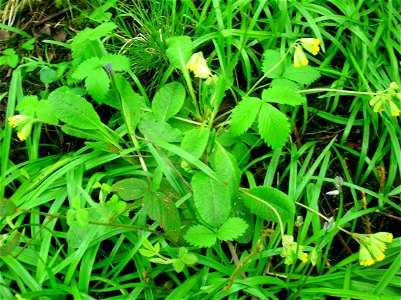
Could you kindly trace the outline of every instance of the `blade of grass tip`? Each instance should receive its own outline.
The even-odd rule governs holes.
[[[275,149],[273,152],[273,154],[269,163],[268,169],[266,170],[266,174],[263,182],[263,186],[272,186],[276,173],[278,165],[281,155],[283,155],[283,153],[282,149]]]
[[[381,276],[380,280],[373,290],[373,293],[377,295],[381,295],[382,293],[386,288],[394,277],[398,275],[399,277],[399,272],[401,268],[401,251],[394,259],[392,262],[391,266],[388,268],[383,276]]]

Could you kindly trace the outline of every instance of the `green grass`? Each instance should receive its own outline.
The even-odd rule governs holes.
[[[399,119],[389,109],[376,113],[369,104],[374,92],[385,91],[393,81],[400,86],[401,32],[401,4],[397,1],[325,1],[321,3],[290,1],[147,1],[124,3],[110,1],[86,2],[88,9],[72,5],[73,11],[94,28],[104,21],[92,13],[97,10],[110,13],[107,18],[118,26],[113,33],[102,35],[98,44],[91,43],[93,54],[98,50],[127,55],[131,61],[130,70],[110,77],[112,90],[107,99],[118,99],[119,103],[111,106],[97,102],[88,93],[84,96],[100,116],[109,139],[71,138],[77,148],[67,153],[56,153],[66,136],[66,118],[56,126],[43,122],[34,123],[31,135],[25,142],[20,142],[9,124],[0,130],[1,167],[0,190],[2,202],[0,209],[0,298],[9,299],[66,299],[71,296],[77,299],[338,299],[393,299],[401,293],[401,238],[396,230],[400,220],[401,129]],[[302,37],[321,38],[321,51],[317,56],[308,55],[309,62],[322,76],[309,86],[300,86],[300,94],[305,95],[308,101],[296,107],[286,104],[274,105],[290,119],[291,139],[285,146],[273,149],[265,144],[256,125],[248,128],[245,134],[236,137],[229,134],[233,111],[241,102],[243,96],[262,97],[262,91],[270,86],[273,77],[263,76],[263,53],[268,49],[276,50],[283,58],[283,69],[292,65],[292,44]],[[237,162],[243,174],[232,214],[245,220],[249,226],[240,240],[228,241],[221,239],[210,247],[197,247],[184,236],[191,226],[209,226],[208,217],[195,201],[194,174],[205,173],[217,189],[220,183],[230,186],[232,170]],[[189,131],[201,127],[211,131],[200,157],[173,139],[169,140],[157,135],[161,121],[151,137],[141,127],[141,119],[157,109],[152,102],[162,86],[174,81],[185,87],[187,97],[181,110],[165,122],[185,138]],[[39,67],[59,68],[53,64],[29,60],[20,50],[20,65],[13,70],[7,95],[0,102],[7,104],[5,119],[18,114],[18,106],[24,95],[41,95],[44,101],[52,91],[63,85],[84,88],[85,84],[72,79],[75,64],[69,64],[57,80],[46,85],[39,81]],[[188,72],[172,65],[168,54],[169,38],[184,35],[191,38],[195,52],[202,51],[211,70],[225,78],[217,94],[199,78],[191,79]],[[283,224],[262,217],[239,200],[258,186],[275,188],[285,193],[295,208],[295,215]],[[359,264],[359,245],[350,235],[392,231],[395,240],[387,245],[385,258],[368,267]],[[179,260],[179,248],[184,245],[197,259],[196,265],[185,264],[182,272],[176,272],[174,265],[155,262],[139,251],[144,248],[144,238],[154,246],[159,243],[162,257]],[[283,235],[293,236],[297,248],[310,255],[316,250],[316,265],[295,259],[293,264],[285,265],[283,256]],[[140,188],[133,189],[134,196],[127,200],[113,185],[127,178],[143,181],[149,188],[142,197]],[[327,196],[326,192],[335,190],[335,176],[343,177],[342,192],[336,196]],[[213,95],[222,99],[220,110],[208,104]],[[175,217],[174,210],[178,212],[181,221],[178,230],[168,222]],[[1,28],[22,35],[27,33],[3,24]],[[223,167],[218,164],[216,142],[220,145]],[[81,128],[97,137],[95,128]],[[177,241],[171,236],[175,229],[180,233]],[[199,104],[198,115],[192,105],[197,99]],[[281,208],[266,200],[270,207]],[[8,211],[11,202],[17,207]],[[3,75],[6,66],[0,66]],[[296,220],[302,216],[302,225]]]

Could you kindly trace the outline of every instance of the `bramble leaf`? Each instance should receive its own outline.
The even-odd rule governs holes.
[[[111,64],[114,71],[128,71],[130,68],[130,61],[128,57],[124,55],[118,54],[105,54],[100,60],[101,66],[103,67],[107,64]]]
[[[233,110],[232,117],[231,128],[230,130],[233,135],[240,135],[249,129],[252,125],[255,120],[258,113],[260,109],[262,102],[259,98],[253,97],[244,97],[239,103]]]
[[[163,86],[160,90],[156,93],[152,102],[152,110],[157,119],[161,121],[166,121],[175,115],[179,112],[184,103],[185,97],[185,89],[180,83],[176,82],[172,82]]]
[[[203,173],[199,172],[192,177],[191,184],[193,188],[193,194],[195,205],[199,214],[204,221],[212,226],[219,226],[226,221],[231,212],[231,197],[230,192],[227,186],[216,181],[210,177]]]
[[[258,126],[259,132],[266,143],[274,149],[283,147],[289,138],[290,126],[287,116],[283,113],[270,104],[264,103],[260,109],[259,118],[259,122]]]
[[[184,236],[185,240],[192,245],[199,247],[210,247],[214,245],[217,239],[217,237],[215,233],[206,227],[202,225],[195,225],[191,227],[190,227]]]
[[[247,228],[248,228],[248,224],[242,219],[238,217],[232,217],[225,221],[218,230],[217,233],[217,237],[219,240],[228,241],[232,241],[244,234]]]
[[[89,72],[87,77],[85,81],[85,86],[88,92],[93,98],[93,99],[99,103],[103,102],[109,89],[110,85],[110,80],[106,71],[102,68],[97,68],[97,69],[90,72]]]
[[[281,56],[278,50],[267,49],[263,54],[262,67],[263,74],[264,73],[265,74],[267,78],[279,78],[282,72],[282,66],[280,65],[277,66],[281,59]]]
[[[292,65],[287,68],[282,76],[285,78],[292,80],[300,84],[309,85],[315,81],[319,78],[320,78],[320,73],[317,69],[310,66],[296,67]]]
[[[263,90],[262,95],[262,100],[269,102],[272,102],[281,104],[285,104],[294,106],[299,105],[305,102],[306,98],[297,92],[292,89],[288,87],[272,87],[267,89]]]
[[[294,202],[289,199],[288,195],[274,188],[266,186],[253,188],[247,191],[243,195],[244,203],[251,211],[253,213],[260,217],[270,221],[278,222],[278,217],[272,209],[271,206],[276,210],[282,221],[284,223],[293,218],[295,214],[295,206]]]

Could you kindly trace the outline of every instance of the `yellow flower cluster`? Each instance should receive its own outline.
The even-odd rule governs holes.
[[[8,118],[9,125],[14,128],[18,129],[17,137],[22,141],[26,140],[29,135],[31,134],[32,128],[32,124],[33,118],[28,116],[20,115],[16,115]]]
[[[303,262],[306,263],[308,260],[308,254],[302,251],[303,247],[302,245],[298,245],[294,240],[293,236],[288,235],[284,235],[283,238],[282,242],[283,246],[283,250],[281,254],[280,255],[285,258],[284,263],[288,265],[290,265],[294,262],[294,258],[295,256]]]
[[[320,39],[312,38],[303,38],[298,41],[300,42],[295,45],[294,60],[294,66],[296,67],[300,67],[308,65],[309,62],[303,49],[314,55],[317,55],[320,50]]]
[[[387,248],[386,243],[391,243],[393,239],[393,234],[386,232],[380,232],[373,234],[352,234],[352,237],[360,244],[359,259],[361,265],[366,266],[371,266],[376,262],[384,260],[385,256],[384,252]]]
[[[375,113],[384,111],[386,107],[387,104],[390,110],[391,114],[391,115],[396,117],[400,115],[401,111],[400,107],[396,103],[397,101],[400,105],[401,103],[401,93],[396,93],[396,92],[399,88],[397,84],[395,82],[391,82],[393,83],[390,83],[390,87],[381,93],[372,98],[369,103],[373,108],[373,110]]]
[[[192,55],[186,66],[187,69],[193,72],[194,72],[195,77],[206,79],[212,76],[212,74],[210,70],[207,65],[207,63],[204,57],[202,52],[197,52]]]

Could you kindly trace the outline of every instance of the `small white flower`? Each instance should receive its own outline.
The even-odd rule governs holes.
[[[332,191],[326,192],[326,195],[331,195],[329,196],[334,195],[339,195],[340,193],[340,191],[338,190],[334,190]]]

